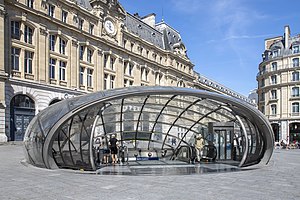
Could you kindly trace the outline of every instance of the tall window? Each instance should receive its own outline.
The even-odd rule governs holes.
[[[56,60],[52,58],[50,58],[49,63],[49,75],[50,79],[55,79],[55,70]]]
[[[112,90],[115,86],[114,84],[115,78],[115,76],[111,75],[110,76],[110,87]]]
[[[133,74],[133,64],[129,63],[129,73],[128,71],[129,76],[132,76]]]
[[[299,72],[293,72],[292,75],[292,81],[299,81]]]
[[[297,45],[295,46],[293,46],[293,53],[296,54],[294,53],[299,53],[299,46]]]
[[[262,77],[261,84],[260,83],[261,87],[264,87],[265,85],[265,79],[263,78]]]
[[[293,67],[299,67],[299,58],[295,58],[291,61],[293,61]]]
[[[59,67],[60,66],[59,76],[59,80],[64,81],[66,80],[66,62],[60,61]]]
[[[93,51],[91,49],[87,49],[87,62],[92,63],[92,59]]]
[[[84,67],[80,67],[80,71],[79,80],[79,84],[82,85],[84,84]]]
[[[83,19],[79,19],[78,29],[79,28],[80,30],[84,30],[83,29],[84,20]]]
[[[124,71],[124,75],[127,74],[127,68],[128,62],[125,61],[124,64],[123,69]]]
[[[19,71],[19,64],[20,50],[21,49],[17,48],[12,47],[11,50],[11,69],[14,70]]]
[[[157,72],[155,75],[155,81],[156,85],[160,85],[161,83],[161,78],[162,78],[161,74]]]
[[[108,74],[104,74],[104,90],[108,89],[107,88],[108,80]]]
[[[299,113],[299,103],[297,102],[293,103],[292,104],[292,112],[295,113]]]
[[[260,101],[265,101],[265,93],[263,91],[260,96]]]
[[[276,115],[277,113],[277,106],[278,105],[275,104],[271,105],[271,113],[272,115]]]
[[[273,62],[272,65],[271,71],[276,71],[277,69],[277,62]]]
[[[114,58],[111,57],[110,60],[110,69],[113,70],[114,70],[114,62],[115,62]]]
[[[92,34],[93,34],[94,30],[94,26],[91,22],[89,25],[89,33]]]
[[[271,99],[277,99],[277,90],[271,90]]]
[[[29,26],[25,25],[24,37],[24,41],[27,43],[32,44],[32,41],[33,31]]]
[[[66,43],[66,41],[61,38],[59,38],[59,50],[60,54],[61,54],[65,55]]]
[[[61,18],[62,22],[67,23],[67,19],[68,13],[67,11],[62,10],[62,20]]]
[[[50,5],[49,3],[48,10],[48,14],[50,17],[54,17],[55,10],[55,6],[54,5]]]
[[[107,65],[108,57],[105,53],[104,58],[104,68],[107,68]]]
[[[293,87],[292,90],[292,97],[299,97],[299,93],[300,95],[299,91],[299,87]]]
[[[50,35],[49,38],[49,50],[51,51],[55,51],[55,44],[56,36],[54,35]]]
[[[15,39],[20,39],[20,22],[16,21],[11,21],[11,37]]]
[[[88,68],[87,71],[87,85],[88,87],[92,87],[92,83],[93,79],[92,80],[93,74],[93,70]]]
[[[33,8],[34,0],[27,0],[27,2],[26,2],[28,7]]]
[[[271,78],[271,84],[277,84],[277,76],[276,75],[272,75]]]
[[[25,51],[24,67],[24,69],[25,73],[32,74],[32,68],[33,54],[34,54],[33,52]]]
[[[79,51],[80,51],[79,54],[80,60],[83,60],[84,52],[85,47],[84,46],[80,46]]]

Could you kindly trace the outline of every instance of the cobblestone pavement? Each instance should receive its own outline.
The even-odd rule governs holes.
[[[188,175],[156,176],[137,176],[115,175],[97,175],[79,171],[61,170],[50,170],[37,168],[30,165],[27,166],[21,163],[24,158],[22,145],[5,144],[0,146],[0,200],[13,199],[26,199],[35,200],[58,199],[60,200],[79,199],[130,200],[159,200],[178,199],[182,200],[197,199],[271,199],[300,199],[300,150],[275,150],[272,159],[268,166],[244,170],[235,172],[198,174]]]

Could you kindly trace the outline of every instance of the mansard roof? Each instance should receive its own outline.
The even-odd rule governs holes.
[[[89,0],[76,0],[76,3],[80,6],[88,10],[91,10],[92,8],[90,3]]]

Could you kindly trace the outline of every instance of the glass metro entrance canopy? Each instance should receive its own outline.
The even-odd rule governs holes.
[[[30,163],[36,166],[50,169],[61,168],[92,170],[97,170],[96,153],[97,141],[101,140],[103,144],[107,145],[109,139],[113,134],[119,141],[120,148],[126,149],[126,160],[143,159],[178,160],[190,163],[195,160],[195,140],[200,134],[204,140],[202,159],[214,162],[224,162],[243,167],[260,163],[267,164],[273,152],[274,140],[271,127],[267,119],[254,107],[238,99],[206,91],[185,88],[167,87],[130,87],[97,92],[68,99],[57,103],[38,113],[28,126],[24,139],[26,159]]]

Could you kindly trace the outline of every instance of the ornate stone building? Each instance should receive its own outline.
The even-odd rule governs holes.
[[[114,88],[134,86],[152,86],[156,85],[200,88],[227,94],[246,100],[246,98],[223,86],[200,75],[193,70],[194,66],[188,57],[186,48],[178,31],[164,22],[156,23],[155,13],[142,17],[137,14],[127,13],[117,0],[0,0],[0,46],[1,50],[0,56],[0,141],[15,140],[22,140],[26,127],[35,114],[57,101],[86,93]]]
[[[300,85],[299,78],[300,68],[299,63],[300,53],[299,49],[300,45],[300,35],[291,36],[289,26],[285,26],[284,36],[280,36],[271,38],[265,40],[265,52],[262,54],[263,60],[259,65],[259,72],[257,76],[258,86],[257,92],[259,97],[258,102],[259,109],[267,116],[271,123],[275,136],[275,141],[279,141],[283,140],[289,143],[295,141],[295,140],[300,141],[300,118],[299,114],[300,94],[299,89]]]

